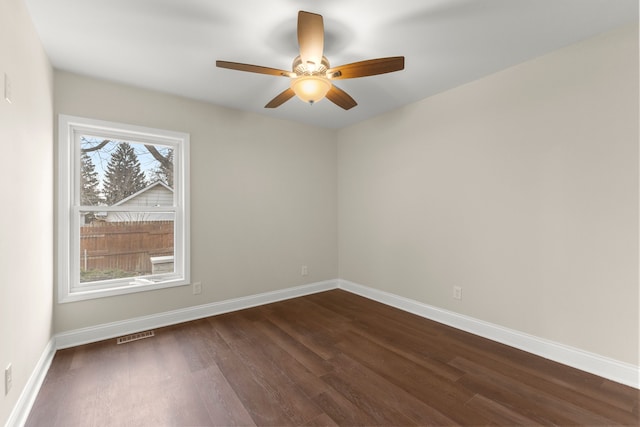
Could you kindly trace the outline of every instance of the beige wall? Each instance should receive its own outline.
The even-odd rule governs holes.
[[[629,27],[566,48],[338,132],[339,213],[339,277],[442,308],[626,362],[638,365],[638,27]],[[452,299],[452,286],[462,286],[463,300]]]
[[[0,425],[6,421],[52,334],[126,319],[339,277],[637,365],[638,353],[638,28],[627,28],[567,48],[338,132],[273,119],[62,72],[53,74],[21,0],[0,1],[0,79],[5,71],[13,81],[13,104],[0,100],[0,142],[6,161],[0,171],[3,200],[10,201],[10,209],[0,209],[1,257],[5,278],[0,288],[0,368],[13,363],[14,387],[0,402]],[[53,298],[54,117],[62,113],[191,133],[192,280],[203,282],[203,294],[195,296],[185,287],[58,305]],[[453,285],[464,288],[461,302],[451,298]],[[300,277],[300,264],[308,264],[310,275]]]
[[[54,304],[54,332],[60,332],[290,287],[337,277],[337,185],[335,132],[214,106],[158,93],[56,71],[55,76],[55,114],[68,114],[190,133],[191,151],[191,228],[192,282],[202,281],[202,295],[193,295],[189,286],[73,303]],[[309,276],[301,277],[299,267],[308,264]]]
[[[1,0],[0,5],[0,150],[3,161],[0,170],[0,192],[3,201],[0,210],[0,263],[3,275],[0,286],[0,425],[4,425],[51,337],[53,242],[53,170],[52,83],[52,71],[22,0]],[[13,367],[13,386],[8,395],[4,394],[4,370],[10,362]],[[4,72],[8,75],[12,84],[13,101],[10,105],[4,98]]]

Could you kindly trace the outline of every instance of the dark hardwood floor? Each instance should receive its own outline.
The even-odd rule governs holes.
[[[58,351],[28,419],[27,426],[207,426],[256,425],[260,426],[381,425],[389,426],[422,425],[639,425],[639,391],[339,290],[335,290],[155,330],[155,337],[120,345],[111,340]]]

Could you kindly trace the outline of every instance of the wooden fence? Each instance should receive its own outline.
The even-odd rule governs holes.
[[[174,243],[174,221],[148,221],[146,222],[96,222],[80,227],[80,267],[82,271],[101,270],[121,270],[134,273],[131,275],[150,274],[152,270],[151,257],[173,255]]]

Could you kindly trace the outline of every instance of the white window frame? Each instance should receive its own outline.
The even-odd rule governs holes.
[[[189,165],[189,134],[185,133],[118,123],[67,115],[58,115],[58,186],[57,232],[58,302],[63,303],[186,285],[190,284]],[[165,212],[170,211],[174,213],[174,273],[145,276],[141,279],[130,278],[107,280],[80,284],[80,212],[86,210],[97,210],[95,206],[91,207],[79,205],[80,159],[80,138],[81,134],[86,134],[141,143],[149,143],[174,147],[174,168],[173,173],[174,195],[174,207],[146,207],[142,209],[146,212],[155,210]],[[99,211],[123,211],[122,206],[101,207]]]

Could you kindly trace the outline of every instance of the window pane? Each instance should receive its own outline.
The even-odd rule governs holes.
[[[174,224],[175,214],[171,212],[128,212],[122,211],[114,212],[86,211],[80,213],[80,282],[85,284],[99,281],[170,273],[174,273]]]
[[[157,144],[143,143],[98,137],[87,135],[80,135],[80,206],[173,206],[173,148]]]
[[[59,205],[58,226],[58,302],[70,302],[190,284],[189,239],[189,164],[189,135],[185,133],[59,114],[58,167],[58,201]]]

